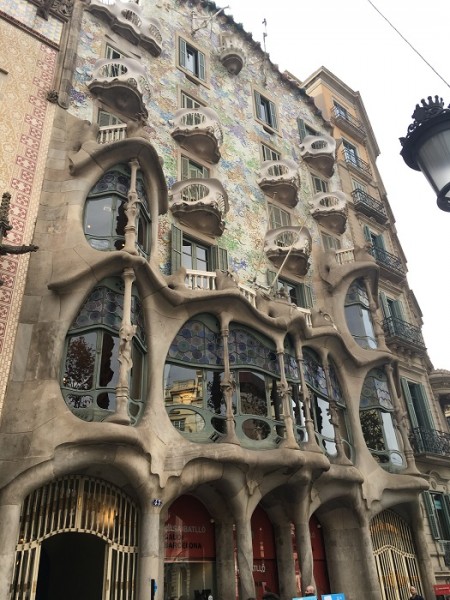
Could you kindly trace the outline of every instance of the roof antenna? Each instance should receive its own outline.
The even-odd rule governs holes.
[[[266,60],[267,56],[266,41],[266,37],[268,36],[267,29],[267,21],[265,17],[262,23],[264,26],[265,30],[263,33],[263,40],[264,58],[262,67],[263,73],[263,86],[266,87],[267,85],[267,81]]]
[[[266,37],[268,36],[267,29],[267,21],[265,17],[262,23],[264,25],[265,29],[265,30],[263,33],[263,42],[264,52],[267,53],[266,44]]]

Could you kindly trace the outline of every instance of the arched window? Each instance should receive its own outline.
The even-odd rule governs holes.
[[[339,423],[341,435],[346,451],[350,453],[345,416],[345,402],[333,362],[330,360],[329,365],[330,393],[328,388],[325,371],[317,354],[309,348],[304,348],[304,367],[305,381],[310,394],[311,406],[311,416],[314,422],[314,427],[320,444],[328,455],[335,456],[337,452],[335,441],[335,432],[330,409],[330,402],[333,402],[333,408]]]
[[[377,348],[377,344],[369,304],[369,298],[363,279],[358,279],[351,284],[348,290],[345,300],[345,313],[348,329],[355,340],[362,348],[369,349],[373,349]]]
[[[224,376],[223,344],[216,319],[208,315],[202,315],[187,322],[180,330],[171,345],[166,361],[164,381],[166,407],[174,427],[197,441],[214,441],[220,433],[226,433],[226,404],[221,384]],[[232,403],[237,435],[243,439],[260,442],[264,440],[275,442],[283,432],[281,397],[279,390],[280,375],[278,358],[274,342],[240,325],[231,323],[228,337],[229,361],[235,387]],[[299,375],[295,358],[287,352],[285,362],[286,379],[298,390]]]
[[[128,165],[119,165],[104,174],[91,190],[88,195],[86,202],[84,216],[84,231],[90,245],[95,249],[105,251],[122,249],[125,242],[125,227],[127,223],[127,218],[125,212],[125,204],[127,203],[130,186],[130,169]],[[139,200],[139,212],[136,223],[138,250],[148,257],[150,250],[150,216],[147,195],[142,174],[138,171],[136,185],[136,189]]]
[[[392,416],[394,409],[385,372],[381,369],[373,369],[367,374],[362,391],[360,401],[360,420],[363,433],[366,444],[375,459],[382,464],[391,464],[395,466],[402,466],[404,462],[400,451]]]
[[[101,421],[115,411],[115,388],[117,384],[119,372],[119,331],[123,315],[123,281],[119,278],[111,278],[103,281],[91,291],[72,324],[67,334],[63,368],[63,374],[61,386],[66,403],[74,414],[86,421]],[[142,409],[144,394],[144,380],[146,344],[141,306],[136,290],[133,287],[131,319],[138,329],[133,339],[132,352],[133,367],[130,378],[130,389],[129,413],[133,423],[137,423]]]

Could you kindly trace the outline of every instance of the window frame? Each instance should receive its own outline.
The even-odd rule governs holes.
[[[342,247],[341,239],[337,236],[334,236],[326,232],[322,231],[320,233],[322,245],[325,251],[336,251],[341,249]]]
[[[192,158],[188,153],[182,152],[179,159],[179,181],[187,181],[191,179],[209,179],[211,175],[210,167],[208,166],[197,158]],[[197,177],[188,176],[191,169],[198,169]]]
[[[191,40],[177,34],[177,51],[176,55],[177,59],[177,67],[192,81],[207,86],[209,78],[209,71],[208,73],[209,63],[206,51]],[[188,51],[194,58],[195,64],[193,68],[189,68],[187,59]]]
[[[323,178],[313,174],[311,174],[313,185],[313,186],[315,193],[328,193],[329,191],[329,183]]]
[[[277,105],[267,94],[262,92],[255,88],[253,90],[253,102],[255,119],[259,122],[268,133],[273,134],[279,134],[279,118]]]
[[[266,143],[262,142],[260,147],[261,151],[262,162],[271,161],[277,161],[281,160],[281,153]]]
[[[309,135],[316,136],[320,135],[316,129],[310,125],[310,124],[300,117],[297,118],[297,123],[300,142],[303,142],[304,138]]]
[[[189,109],[194,109],[194,110],[198,108],[205,107],[205,103],[203,102],[195,96],[184,89],[180,89],[179,94],[179,104],[180,108]],[[186,100],[190,100],[193,106],[188,106]]]
[[[408,411],[412,427],[428,431],[434,431],[435,429],[433,418],[431,413],[430,406],[423,384],[411,380],[405,377],[401,377],[401,384]]]
[[[300,308],[309,309],[313,308],[314,304],[314,297],[313,288],[311,285],[304,282],[296,282],[283,277],[277,279],[277,291],[284,287],[293,303]],[[272,287],[277,274],[275,271],[267,270],[267,282],[270,288]]]
[[[422,494],[428,517],[430,527],[433,539],[437,540],[448,541],[450,540],[450,499],[449,495],[442,492],[428,491],[424,491]],[[439,497],[442,503],[442,515],[439,514],[436,508],[435,497]],[[448,537],[444,537],[446,533]]]
[[[204,272],[213,272],[216,270],[227,271],[229,262],[227,250],[216,245],[207,242],[186,233],[179,227],[172,225],[171,230],[171,273],[174,274],[182,267],[183,261],[183,238],[199,247],[207,248],[207,261],[209,270]]]

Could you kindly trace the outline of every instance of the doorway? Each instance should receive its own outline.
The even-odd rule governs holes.
[[[103,600],[103,576],[106,545],[105,541],[91,534],[75,533],[65,533],[52,536],[42,542],[35,600],[59,600],[63,598],[67,600]]]

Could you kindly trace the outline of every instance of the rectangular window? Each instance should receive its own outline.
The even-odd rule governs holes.
[[[202,178],[204,179],[209,178],[209,169],[185,156],[181,156],[181,180],[186,180],[191,179]]]
[[[109,45],[106,45],[105,56],[108,59],[112,60],[124,57],[124,54]]]
[[[290,213],[272,204],[268,204],[269,212],[269,221],[270,229],[275,229],[291,225],[291,217]]]
[[[265,161],[276,161],[280,160],[281,156],[281,154],[275,150],[265,144],[261,144],[262,154],[264,162]]]
[[[228,255],[226,250],[214,245],[209,246],[185,235],[181,229],[173,224],[171,238],[171,272],[174,273],[183,266],[187,269],[210,272],[215,270],[226,271],[228,268]],[[199,281],[195,287],[208,287],[210,282],[206,281]]]
[[[347,109],[337,102],[335,101],[333,102],[334,104],[335,112],[336,116],[341,116],[346,119],[348,118],[348,113]]]
[[[308,309],[313,307],[314,302],[313,297],[313,291],[310,285],[303,283],[297,283],[289,281],[283,278],[278,278],[275,284],[274,284],[277,273],[272,271],[267,271],[267,277],[268,285],[273,289],[274,287],[277,292],[282,292],[289,297],[292,303],[299,307]]]
[[[317,135],[317,131],[303,120],[304,119],[298,118],[297,121],[298,128],[300,140],[302,142],[306,136],[310,135],[311,136],[315,136]]]
[[[430,412],[428,400],[424,389],[422,385],[418,383],[410,381],[402,377],[401,379],[401,383],[407,406],[412,426],[420,429],[419,435],[423,432],[434,430],[433,420]],[[425,445],[427,442],[426,437],[425,439]]]
[[[424,492],[423,497],[427,511],[431,530],[434,539],[450,540],[450,500],[448,495],[442,493],[428,492]]]
[[[123,124],[122,120],[116,116],[101,109],[98,114],[97,122],[100,127],[106,127],[110,126]]]
[[[359,162],[358,150],[357,149],[354,145],[343,139],[343,143],[344,153],[346,161],[358,166]]]
[[[318,177],[314,176],[311,178],[313,179],[314,191],[317,193],[323,193],[328,192],[328,182]]]
[[[352,189],[355,190],[360,190],[366,193],[367,193],[367,186],[361,182],[355,179],[352,179]]]
[[[333,250],[335,251],[340,249],[341,247],[341,243],[340,239],[325,233],[321,234],[322,241],[324,248],[326,251]]]
[[[261,94],[257,91],[254,91],[255,107],[256,114],[257,118],[261,121],[271,129],[277,130],[278,128],[277,116],[276,107],[274,103],[270,100]]]
[[[181,94],[181,108],[191,109],[195,109],[199,108],[203,105],[202,104],[194,98],[188,94],[182,91]]]
[[[193,46],[188,43],[183,39],[179,37],[179,66],[197,79],[204,81],[206,80],[206,63],[205,54]]]

